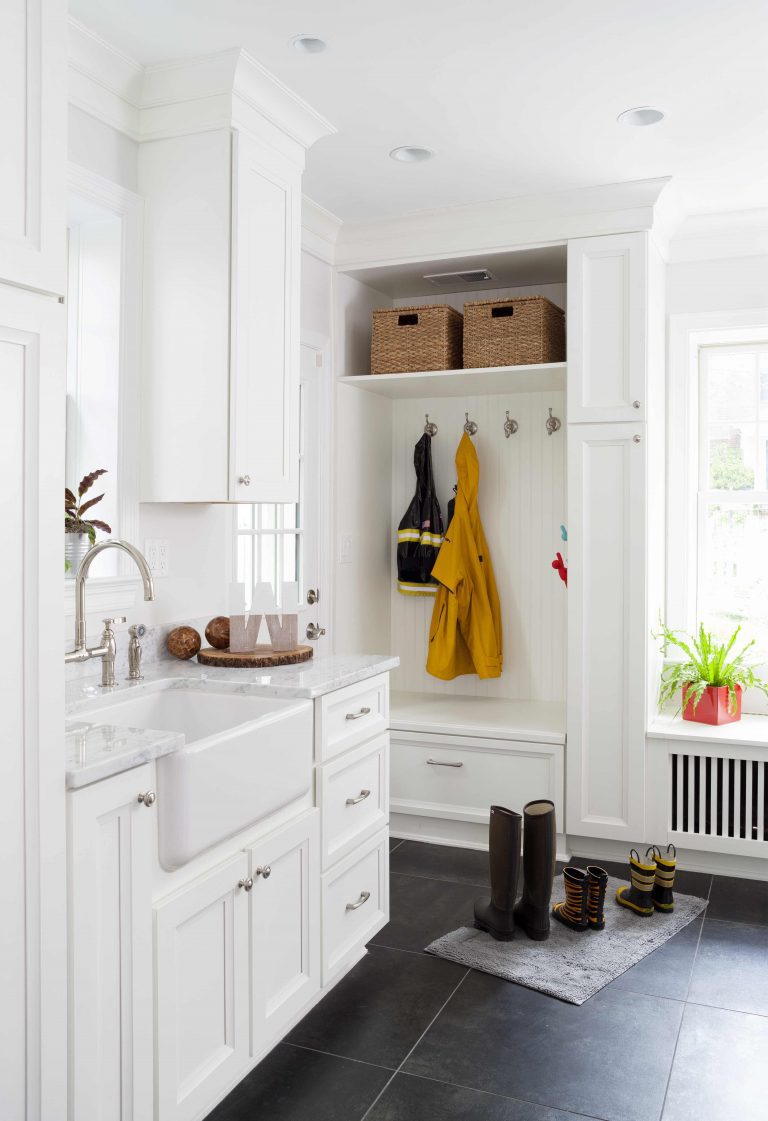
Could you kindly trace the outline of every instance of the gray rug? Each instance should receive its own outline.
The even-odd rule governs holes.
[[[552,918],[550,938],[544,942],[531,941],[519,930],[511,942],[497,942],[490,935],[473,928],[462,927],[437,939],[427,947],[427,952],[545,993],[579,1006],[614,979],[662,945],[699,915],[708,904],[704,899],[675,892],[675,910],[670,914],[657,913],[647,918],[639,917],[615,903],[616,889],[626,882],[609,876],[605,910],[606,926],[603,931],[574,932]],[[552,903],[564,899],[563,881],[561,876],[554,880]]]

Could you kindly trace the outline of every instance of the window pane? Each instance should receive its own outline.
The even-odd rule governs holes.
[[[718,490],[740,490],[753,489],[756,484],[755,472],[757,427],[753,424],[716,423],[709,425],[709,487]]]
[[[275,534],[266,534],[257,540],[260,553],[260,569],[259,578],[260,582],[266,582],[271,584],[275,593],[279,596],[279,588],[276,584],[277,564],[277,538]]]
[[[282,506],[282,526],[286,529],[294,529],[297,525],[297,506],[293,504],[286,504]]]
[[[755,638],[762,652],[768,650],[768,528],[768,504],[741,505],[724,502],[708,505],[704,530],[699,616],[706,626],[722,636],[729,633],[739,624],[743,624],[749,638]]]
[[[706,353],[706,392],[708,400],[708,416],[710,420],[756,420],[756,354],[752,352],[723,352],[711,351]]]
[[[237,504],[237,526],[238,530],[252,530],[253,526],[253,522],[254,508],[252,504]]]
[[[276,508],[274,504],[260,504],[261,518],[260,525],[262,529],[276,529]]]
[[[299,539],[296,535],[290,534],[286,534],[283,539],[283,569],[282,578],[283,582],[298,582],[298,561]]]
[[[246,598],[245,609],[250,609],[252,587],[254,582],[253,567],[253,538],[249,536],[238,536],[237,541],[236,581],[245,584],[245,594]]]

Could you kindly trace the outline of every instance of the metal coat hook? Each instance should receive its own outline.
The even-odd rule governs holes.
[[[425,416],[425,420],[424,433],[432,437],[436,436],[438,432],[438,428],[436,424],[429,421],[429,415],[428,412]]]
[[[552,408],[548,408],[549,415],[545,423],[547,434],[550,436],[562,427],[560,419],[554,416]]]
[[[468,412],[465,412],[465,424],[463,427],[464,432],[473,437],[477,432],[478,428],[477,424],[469,419]]]
[[[509,410],[506,410],[506,419],[504,423],[504,433],[506,438],[508,438],[519,430],[519,423],[509,415]]]

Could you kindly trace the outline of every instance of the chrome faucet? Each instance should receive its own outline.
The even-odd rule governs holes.
[[[122,616],[104,619],[105,627],[98,647],[87,648],[85,605],[85,584],[91,564],[98,554],[110,548],[121,549],[133,559],[142,577],[145,601],[155,600],[152,576],[146,561],[141,552],[129,543],[121,540],[107,540],[96,545],[87,552],[80,563],[75,578],[75,648],[65,653],[65,663],[81,662],[94,658],[102,658],[102,687],[112,687],[115,683],[114,666],[116,651],[115,637],[112,624],[126,622]]]

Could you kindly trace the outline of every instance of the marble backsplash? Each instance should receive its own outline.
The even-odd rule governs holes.
[[[200,618],[165,624],[160,624],[147,627],[147,632],[141,640],[142,652],[142,667],[153,666],[162,661],[178,661],[169,654],[166,648],[166,640],[169,632],[179,625],[193,626],[200,634],[205,646],[204,630],[210,620],[210,616]],[[99,658],[80,663],[65,664],[65,681],[68,682],[101,676],[101,662]],[[117,652],[115,664],[115,674],[118,681],[126,679],[128,674],[128,651],[129,635],[126,627],[117,633]],[[93,640],[89,637],[89,643]]]

